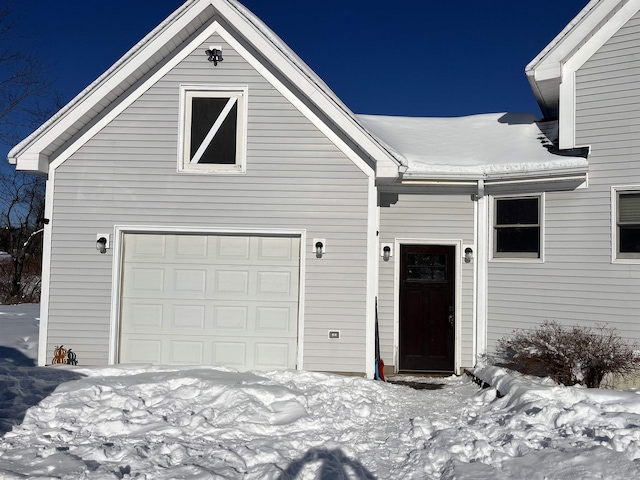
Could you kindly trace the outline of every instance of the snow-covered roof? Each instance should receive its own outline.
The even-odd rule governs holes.
[[[554,172],[584,172],[588,166],[586,158],[558,154],[553,144],[557,133],[557,122],[541,122],[532,114],[504,113],[492,113],[450,118],[405,117],[358,115],[361,123],[409,163],[405,176],[421,176],[433,178],[458,177],[475,179],[511,176],[548,175]]]

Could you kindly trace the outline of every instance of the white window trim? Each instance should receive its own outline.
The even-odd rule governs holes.
[[[517,263],[544,263],[545,249],[545,192],[537,194],[507,195],[491,196],[489,208],[489,240],[490,256],[489,260],[492,262]],[[523,199],[525,198],[539,198],[539,204],[540,252],[539,258],[522,256],[496,256],[495,233],[495,216],[496,200],[505,199]]]
[[[247,125],[248,113],[248,85],[229,85],[225,84],[207,85],[200,84],[196,85],[180,85],[180,104],[178,158],[178,173],[215,174],[246,174]],[[236,164],[202,164],[190,162],[188,152],[190,148],[188,130],[191,124],[190,111],[190,104],[187,100],[193,92],[201,92],[203,96],[217,96],[234,98],[238,105],[238,115],[236,145]],[[209,136],[213,137],[216,131],[212,131]],[[215,126],[219,127],[217,121]]]
[[[619,240],[618,235],[618,197],[619,193],[632,192],[636,192],[640,191],[640,185],[625,185],[623,186],[612,186],[611,189],[611,252],[611,263],[628,264],[640,264],[640,257],[636,258],[627,257],[625,258],[618,256],[618,244]]]

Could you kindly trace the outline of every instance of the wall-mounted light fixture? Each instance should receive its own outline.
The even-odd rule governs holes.
[[[213,62],[214,66],[217,66],[218,63],[223,61],[222,52],[222,47],[220,46],[210,46],[205,52],[205,53],[208,57],[208,61]]]
[[[96,245],[96,249],[102,254],[106,253],[106,249],[110,248],[110,236],[109,234],[99,233],[97,236]]]
[[[470,263],[473,259],[473,249],[469,247],[466,247],[464,251],[464,262],[466,263]]]
[[[382,243],[381,246],[381,256],[383,259],[383,261],[388,262],[393,255],[393,251],[392,244],[390,243]]]
[[[324,238],[314,238],[312,244],[312,252],[315,253],[316,258],[322,258],[323,254],[325,253],[326,241]]]

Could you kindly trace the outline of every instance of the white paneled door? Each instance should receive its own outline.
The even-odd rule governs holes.
[[[124,238],[119,355],[120,363],[144,363],[182,365],[223,365],[242,370],[256,369],[295,368],[297,351],[300,237],[127,233]]]

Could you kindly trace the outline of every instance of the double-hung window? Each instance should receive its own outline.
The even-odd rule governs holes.
[[[616,229],[615,233],[616,243],[616,258],[625,259],[640,259],[640,190],[615,190],[616,212]]]
[[[181,86],[181,143],[178,170],[186,172],[217,173],[244,173],[245,169],[246,120],[247,87]]]
[[[494,247],[493,258],[541,258],[542,230],[541,226],[542,210],[542,198],[538,196],[525,197],[496,198],[493,210],[494,223],[493,228],[493,243]]]

